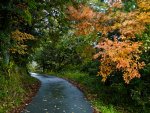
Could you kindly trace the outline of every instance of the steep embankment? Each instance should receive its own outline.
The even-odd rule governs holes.
[[[25,68],[20,68],[16,66],[11,66],[13,67],[3,70],[0,71],[0,113],[10,113],[8,112],[15,113],[19,113],[25,106],[25,105],[37,91],[40,83],[34,78],[30,77],[28,72],[27,72]]]

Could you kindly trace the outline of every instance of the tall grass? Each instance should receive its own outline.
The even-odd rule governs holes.
[[[6,113],[8,112],[13,108],[20,105],[23,100],[25,97],[25,95],[27,91],[26,86],[25,88],[24,84],[30,84],[36,82],[36,80],[30,77],[27,73],[26,69],[16,68],[15,66],[11,68],[9,71],[10,74],[6,74],[5,72],[5,74],[1,72],[0,75],[0,113]]]

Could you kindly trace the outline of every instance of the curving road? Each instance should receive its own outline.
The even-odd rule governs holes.
[[[34,73],[31,73],[31,77],[32,76],[40,80],[41,82],[41,86],[38,93],[37,94],[33,99],[32,102],[20,113],[93,113],[93,110],[91,106],[87,101],[83,95],[83,93],[78,89],[68,82],[66,80],[52,76],[47,76]]]

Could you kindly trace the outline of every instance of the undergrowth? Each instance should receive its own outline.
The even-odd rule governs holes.
[[[103,83],[101,82],[101,78],[98,76],[93,75],[89,75],[89,74],[74,70],[74,71],[67,70],[56,74],[54,74],[60,77],[68,79],[77,83],[80,84],[81,88],[81,89],[84,93],[86,97],[90,100],[94,107],[95,107],[102,113],[149,113],[149,109],[148,108],[144,108],[146,109],[144,112],[141,106],[135,104],[137,103],[129,96],[129,86],[124,85],[120,83],[121,84],[115,84],[109,85],[109,83]],[[53,74],[55,73],[50,73]]]
[[[23,69],[16,67],[18,66],[13,65],[12,67],[7,70],[9,70],[8,73],[3,73],[5,72],[0,71],[0,113],[5,113],[10,112],[10,110],[14,108],[19,106],[21,104],[25,97],[26,93],[29,93],[30,92],[27,86],[26,88],[26,85],[29,85],[34,83],[38,81],[31,77],[30,77],[27,72],[26,69],[22,68]]]

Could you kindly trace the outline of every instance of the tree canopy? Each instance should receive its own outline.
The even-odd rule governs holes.
[[[1,80],[8,81],[12,72],[16,73],[20,73],[18,70],[22,68],[26,70],[25,73],[32,71],[39,71],[43,73],[47,73],[51,71],[56,72],[64,72],[67,70],[76,70],[88,73],[90,79],[86,83],[90,86],[89,81],[93,84],[98,81],[103,81],[101,84],[108,90],[115,87],[115,91],[121,93],[122,95],[129,96],[138,106],[142,106],[142,109],[146,110],[149,106],[149,86],[150,78],[149,80],[150,68],[150,15],[150,0],[1,0],[0,7],[0,76]],[[32,64],[34,61],[37,64],[33,70]],[[90,88],[96,89],[98,85],[94,87],[91,84]],[[81,76],[80,79],[84,80]],[[0,88],[0,90],[4,88]],[[8,82],[1,82],[6,83]]]

